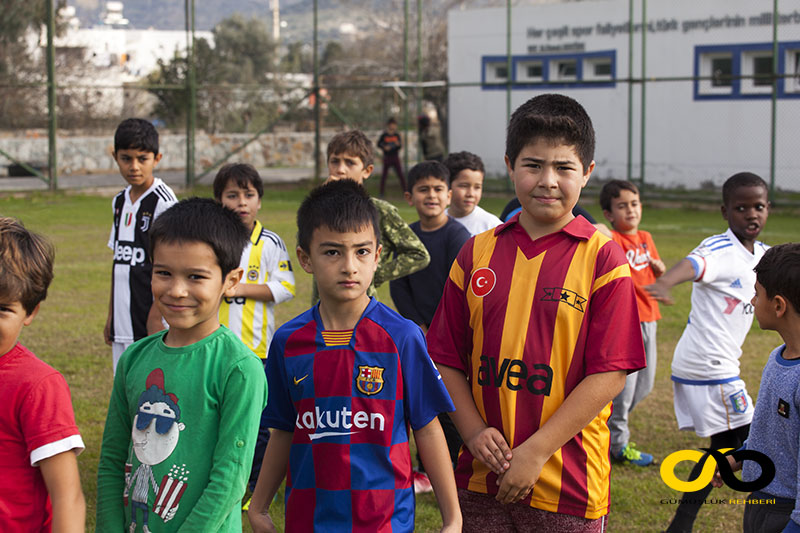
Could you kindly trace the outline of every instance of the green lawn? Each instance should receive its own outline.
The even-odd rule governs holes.
[[[111,251],[106,247],[111,219],[110,197],[57,194],[0,195],[0,214],[18,217],[31,229],[49,236],[57,247],[56,275],[48,297],[34,323],[23,332],[21,340],[39,356],[62,372],[71,386],[75,413],[88,449],[79,458],[83,486],[87,502],[88,530],[93,530],[96,493],[96,472],[103,426],[112,380],[110,348],[103,343],[102,334],[107,309],[111,261]],[[662,458],[676,450],[707,445],[707,441],[677,430],[673,412],[669,367],[672,351],[688,315],[690,286],[684,285],[674,291],[676,306],[662,308],[663,317],[658,332],[660,360],[654,392],[632,414],[632,437],[639,447]],[[665,501],[679,496],[662,482],[657,468],[614,467],[612,478],[612,506],[609,529],[613,531],[653,531],[665,528],[676,506]],[[724,231],[725,225],[717,209],[656,209],[645,206],[642,229],[650,231],[667,266],[671,266],[707,235]],[[268,228],[280,234],[291,249],[295,243],[294,212],[307,189],[267,188],[259,220]],[[774,332],[763,332],[755,325],[744,346],[742,373],[752,396],[756,396],[761,370],[769,351],[781,341]],[[705,505],[694,530],[726,532],[738,530],[743,506],[732,504]],[[772,213],[762,237],[765,242],[775,244],[797,239],[796,220],[791,213]],[[275,308],[278,321],[283,322],[305,310],[310,299],[310,277],[296,267],[297,298]],[[434,497],[425,494],[418,499],[417,530],[434,532],[440,523]],[[499,214],[507,199],[503,196],[484,198],[482,207]],[[390,199],[401,208],[401,214],[410,222],[417,218],[396,191]],[[737,498],[743,495],[728,489],[712,492],[714,498]],[[587,198],[584,205],[597,217],[596,199]],[[380,299],[389,303],[388,286],[379,288]],[[209,195],[209,189],[200,189],[193,195]],[[682,464],[684,477],[692,465]]]

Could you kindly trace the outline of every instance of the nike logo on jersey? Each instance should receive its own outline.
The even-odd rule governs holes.
[[[730,284],[730,287],[733,288],[742,288],[742,285],[740,279],[737,278],[737,279]]]
[[[293,377],[294,385],[296,386],[298,385],[309,376],[307,374],[302,377],[298,379],[297,377]]]

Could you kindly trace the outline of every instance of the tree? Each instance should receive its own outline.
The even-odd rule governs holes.
[[[267,76],[273,69],[275,58],[275,46],[264,23],[257,19],[246,19],[240,15],[235,15],[222,21],[212,30],[213,44],[201,38],[195,41],[194,53],[198,100],[197,114],[199,124],[209,131],[246,131],[252,127],[263,126],[275,117],[277,110],[276,93]],[[159,61],[158,68],[148,76],[147,83],[155,85],[181,85],[181,89],[153,88],[149,90],[158,97],[157,115],[171,125],[181,125],[186,115],[187,92],[184,87],[188,69],[188,63],[185,54],[177,54],[169,61]]]

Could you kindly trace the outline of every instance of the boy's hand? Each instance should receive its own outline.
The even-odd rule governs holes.
[[[667,305],[671,305],[675,303],[674,302],[667,287],[659,281],[656,281],[656,283],[644,287],[651,297],[656,300]]]
[[[527,497],[537,481],[545,462],[547,458],[540,458],[534,453],[518,447],[514,449],[514,457],[509,469],[498,477],[497,482],[499,489],[495,499],[504,504],[515,503]]]
[[[664,272],[667,270],[663,261],[659,259],[650,259],[650,266],[655,276],[659,277],[664,274]]]
[[[497,475],[503,474],[510,466],[509,462],[512,458],[512,453],[502,433],[493,427],[485,427],[468,439],[465,439],[465,444],[474,458],[478,459]]]
[[[277,533],[277,530],[267,511],[261,513],[251,507],[247,512],[248,520],[254,533]]]
[[[103,333],[104,341],[107,345],[112,346],[111,329],[112,321],[112,317],[109,313],[106,323],[104,327]]]
[[[726,458],[733,472],[738,471],[742,469],[742,462],[734,459],[732,455],[727,455]],[[713,487],[718,488],[722,487],[724,483],[721,476],[719,472],[719,467],[717,466],[713,477],[711,483]]]

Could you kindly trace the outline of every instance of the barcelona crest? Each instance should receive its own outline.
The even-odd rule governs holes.
[[[358,374],[356,378],[356,385],[358,390],[362,393],[368,395],[373,395],[379,393],[382,389],[384,384],[383,373],[385,369],[380,367],[375,367],[363,365],[359,365],[358,370]]]

